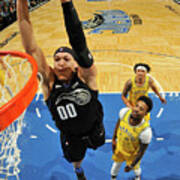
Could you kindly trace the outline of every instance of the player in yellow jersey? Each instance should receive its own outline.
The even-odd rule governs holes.
[[[3,87],[4,86],[5,74],[6,70],[7,71],[7,67],[3,60],[0,58],[0,83]],[[11,75],[9,70],[7,73],[8,73],[8,77],[11,78]]]
[[[151,71],[149,70],[151,70],[148,64],[140,63],[139,63],[134,66],[134,68],[135,76],[134,76],[126,82],[122,93],[122,99],[124,103],[125,103],[127,107],[131,108],[135,105],[138,98],[143,95],[148,96],[148,92],[149,88],[151,88],[159,98],[161,102],[166,104],[166,100],[162,97],[157,88],[152,78],[146,75]],[[148,114],[145,118],[148,122],[150,119],[150,114]]]
[[[153,106],[152,100],[149,97],[145,96],[141,96],[137,101],[135,107],[134,105],[131,109],[127,107],[120,110],[119,117],[118,121],[115,128],[112,140],[112,144],[113,154],[112,158],[114,161],[111,170],[111,180],[116,180],[121,164],[125,161],[126,162],[126,166],[124,170],[126,172],[130,172],[128,171],[134,170],[135,176],[135,180],[140,180],[141,173],[140,162],[152,138],[152,130],[148,122],[144,120],[145,115],[149,112],[150,112]]]

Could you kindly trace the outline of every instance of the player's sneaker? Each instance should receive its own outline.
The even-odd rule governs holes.
[[[78,180],[87,180],[84,174],[84,172],[82,168],[77,168],[76,167],[75,172],[77,176]]]
[[[116,180],[116,177],[118,176],[115,176],[111,175],[111,180]]]
[[[84,174],[85,173],[76,173],[78,180],[87,180]]]
[[[133,179],[136,180],[141,180],[141,177],[139,176],[137,176]]]

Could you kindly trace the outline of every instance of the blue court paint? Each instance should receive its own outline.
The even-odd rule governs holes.
[[[99,10],[94,13],[95,18],[92,18],[93,20],[96,19],[96,21],[92,21],[94,22],[88,20],[82,22],[85,27],[91,31],[87,32],[90,34],[100,34],[108,30],[109,31],[113,31],[111,32],[115,34],[124,33],[128,33],[132,25],[131,19],[127,13],[121,10]],[[100,22],[102,18],[103,20],[103,22],[99,24],[99,20]]]
[[[35,99],[28,108],[24,119],[25,127],[24,126],[23,131],[18,140],[18,145],[21,150],[21,161],[19,165],[20,171],[20,179],[23,180],[70,180],[77,179],[73,171],[72,165],[67,162],[63,157],[59,140],[59,133],[52,120],[49,112],[42,100],[42,95],[40,98],[36,103]],[[180,119],[179,121],[180,113],[179,109],[180,105],[180,97],[166,93],[167,105],[162,105],[157,97],[150,93],[154,103],[154,108],[152,112],[152,118],[151,123],[154,135],[151,143],[142,161],[142,180],[180,180],[180,168],[179,164],[180,158]],[[107,143],[97,150],[88,150],[84,161],[82,165],[88,180],[110,180],[110,171],[112,163],[111,156],[112,156],[111,143]],[[106,132],[106,139],[111,139],[116,122],[118,118],[119,109],[125,107],[121,99],[121,94],[101,94],[99,98],[103,105],[105,115],[104,120]],[[133,172],[127,173],[123,172],[124,163],[119,173],[118,179],[129,180],[133,177]],[[164,110],[159,118],[156,117],[159,112],[160,108],[164,108]],[[36,108],[38,108],[42,118],[37,117]],[[52,132],[51,128],[57,130]],[[47,124],[51,129],[47,128]]]

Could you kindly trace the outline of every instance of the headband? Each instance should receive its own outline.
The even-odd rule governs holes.
[[[72,55],[73,58],[77,60],[78,58],[74,50],[67,47],[62,47],[58,48],[54,53],[54,57],[57,53],[61,53],[66,52]]]
[[[141,66],[137,66],[136,70],[143,70],[147,72],[147,68],[145,66],[139,65]]]

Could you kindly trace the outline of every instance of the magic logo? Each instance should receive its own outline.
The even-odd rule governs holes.
[[[104,10],[100,11],[96,11],[101,13],[95,13],[93,18],[87,21],[82,22],[84,30],[85,29],[93,29],[88,33],[99,34],[105,32],[103,31],[111,30],[113,34],[114,33],[127,33],[132,25],[130,17],[124,12],[120,10]]]

